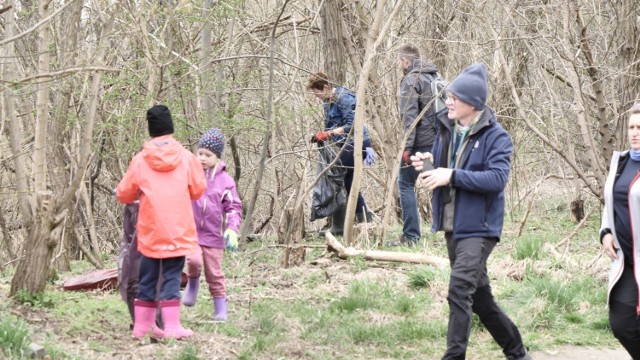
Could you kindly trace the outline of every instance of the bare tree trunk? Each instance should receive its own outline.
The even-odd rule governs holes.
[[[19,122],[16,116],[14,92],[12,87],[6,87],[3,89],[4,101],[4,118],[8,119],[9,146],[13,155],[13,161],[15,172],[15,182],[18,194],[21,215],[25,228],[30,225],[33,213],[33,209],[30,197],[30,187],[27,169],[27,152],[22,149],[23,138]],[[15,42],[12,41],[5,44],[5,56],[3,69],[2,73],[3,79],[10,82],[16,78],[17,68],[15,65]],[[15,13],[15,4],[14,0],[9,0],[6,5],[8,9],[4,14],[5,28],[5,38],[12,38],[15,34],[15,25],[14,21]]]
[[[618,148],[623,148],[627,143],[626,111],[640,98],[640,80],[636,74],[640,74],[640,21],[638,20],[640,15],[640,5],[637,0],[617,0],[615,8],[617,12],[619,35],[615,37],[617,39],[619,52],[618,62],[621,73],[616,92],[619,97],[619,103],[617,109],[617,118],[614,123],[616,126],[614,127],[617,145]],[[606,151],[602,154],[606,158],[611,157],[611,152]]]
[[[580,32],[580,43],[582,51],[587,63],[587,72],[591,80],[591,86],[596,99],[597,111],[596,110],[598,125],[598,129],[602,138],[601,143],[602,150],[599,157],[595,157],[596,163],[591,165],[596,167],[592,169],[598,178],[598,183],[604,183],[606,174],[605,169],[607,163],[610,157],[601,154],[610,154],[613,152],[612,135],[609,126],[609,120],[606,113],[606,106],[604,97],[603,82],[601,73],[598,69],[601,64],[597,64],[593,53],[591,43],[579,4],[574,0],[574,10],[576,14],[576,19]],[[594,150],[594,156],[596,155]],[[589,142],[584,143],[589,144]]]
[[[54,110],[49,126],[49,138],[54,140],[47,143],[47,151],[49,160],[47,164],[51,187],[55,193],[61,193],[70,185],[71,171],[62,171],[62,169],[69,169],[69,165],[72,161],[69,155],[72,151],[69,146],[72,141],[73,132],[68,125],[69,120],[72,116],[73,109],[71,105],[77,82],[73,81],[65,81],[60,84],[59,90],[52,94]],[[78,35],[82,32],[80,26],[83,2],[77,0],[75,4],[70,5],[69,13],[62,13],[60,23],[57,30],[60,33],[68,32],[67,41],[61,42],[57,62],[67,67],[73,68],[77,66],[79,59],[77,55],[78,47]],[[56,256],[52,266],[59,271],[65,271],[70,270],[69,256]],[[59,242],[55,253],[60,254],[66,253],[66,248],[69,244],[69,238]],[[73,232],[63,231],[66,237],[73,236]]]
[[[47,172],[46,167],[47,137],[48,129],[47,124],[49,116],[49,91],[50,85],[46,82],[41,82],[37,85],[36,104],[36,120],[34,158],[34,186],[35,194],[42,193],[47,191]],[[50,32],[49,27],[45,26],[38,31],[38,72],[43,73],[49,73],[50,69],[50,54],[49,50],[50,38]],[[49,15],[51,2],[40,2],[39,9],[40,18],[45,18]]]
[[[277,19],[274,23],[272,28],[270,48],[269,71],[268,93],[267,100],[267,112],[265,122],[266,123],[260,162],[257,170],[255,184],[252,192],[247,204],[247,208],[241,232],[242,242],[246,241],[246,237],[252,228],[251,222],[256,202],[261,185],[270,144],[272,124],[273,102],[274,61],[276,42],[275,35],[278,24],[285,10],[289,0],[285,0]]]
[[[45,190],[48,186],[46,176],[47,123],[49,107],[48,89],[50,85],[45,81],[38,85],[37,103],[36,110],[37,114],[34,157],[35,187],[35,195],[37,203],[33,225],[29,230],[29,235],[23,249],[23,256],[20,261],[12,282],[10,293],[12,295],[22,290],[32,293],[44,290],[51,266],[52,255],[62,233],[62,228],[61,224],[84,177],[90,156],[92,142],[93,126],[95,122],[100,85],[100,74],[96,71],[93,75],[91,84],[89,88],[89,103],[86,114],[85,126],[80,137],[80,151],[77,167],[74,176],[66,190],[61,196],[53,198],[52,193]],[[49,73],[49,27],[44,27],[39,30],[39,72]],[[103,62],[108,35],[109,35],[117,12],[117,7],[112,10],[110,19],[105,21],[96,50],[96,61]],[[50,2],[40,4],[40,17],[45,19],[48,15]]]
[[[19,262],[11,282],[10,297],[22,291],[32,294],[44,291],[51,270],[50,266],[53,252],[57,244],[58,240],[54,235],[54,229],[59,226],[66,213],[61,214],[62,216],[54,217],[54,206],[52,194],[50,191],[36,193],[36,216],[28,234],[28,240],[24,245],[22,254],[22,258]]]
[[[211,55],[211,37],[213,25],[212,19],[210,17],[211,14],[212,0],[202,0],[202,16],[204,23],[200,32],[201,55],[200,58],[200,83],[201,87],[200,92],[200,100],[201,104],[200,111],[204,120],[205,124],[213,126],[215,117],[213,111],[212,100],[209,91],[213,84],[210,83],[212,68],[210,59]]]
[[[0,244],[1,245],[4,244],[9,260],[13,260],[16,256],[13,250],[12,245],[12,241],[10,233],[7,227],[3,208],[0,205],[0,228],[2,235],[2,241]],[[3,179],[0,173],[0,188],[2,188],[2,181]],[[2,262],[2,256],[0,256],[0,263]],[[0,270],[2,270],[2,265],[0,264]],[[0,245],[0,249],[3,247]]]
[[[321,33],[324,50],[324,70],[328,75],[330,80],[341,85],[345,83],[346,79],[346,61],[345,54],[347,54],[345,43],[346,29],[343,28],[342,11],[342,1],[333,0],[325,0],[320,7],[319,16],[320,14],[322,31]]]
[[[405,0],[400,0],[395,3],[392,13],[386,19],[386,21],[383,26],[384,11],[386,0],[382,0],[377,3],[376,15],[369,31],[364,61],[358,82],[358,86],[356,94],[356,106],[354,122],[352,127],[354,134],[354,171],[353,182],[348,199],[344,229],[344,238],[346,243],[349,244],[353,243],[354,233],[353,224],[356,210],[358,194],[360,189],[362,174],[362,156],[363,130],[365,106],[365,96],[371,70],[374,64],[377,49],[389,28],[394,18],[403,4]],[[397,175],[397,165],[392,172]],[[395,178],[391,178],[390,182],[395,182]]]

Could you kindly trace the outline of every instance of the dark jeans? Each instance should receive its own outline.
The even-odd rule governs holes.
[[[347,196],[348,198],[350,193],[353,181],[354,169],[354,150],[352,145],[347,145],[340,155],[340,161],[342,166],[346,168],[346,172],[344,180],[344,184]],[[358,194],[357,203],[356,214],[363,213],[367,213],[366,203],[360,191]],[[338,149],[342,148],[342,144],[338,144]],[[365,156],[365,151],[363,149],[363,160]]]
[[[163,282],[160,288],[160,293],[159,300],[169,300],[180,299],[180,285],[182,278],[182,272],[185,262],[185,256],[179,257],[160,259],[151,258],[141,255],[138,291],[138,299],[146,301],[155,301],[157,294],[156,286],[160,276],[160,271],[162,271]]]
[[[446,233],[447,246],[451,267],[448,295],[447,299],[450,307],[447,340],[447,349],[442,359],[461,360],[465,359],[466,351],[472,323],[472,313],[476,313],[484,326],[501,347],[507,359],[519,359],[525,356],[526,352],[518,329],[496,303],[492,294],[486,264],[489,256],[497,243],[497,239],[476,237],[457,240],[452,238],[452,234]]]
[[[638,287],[631,267],[625,267],[620,278],[612,290],[609,301],[609,322],[614,335],[620,342],[634,360],[640,360],[640,320],[637,314],[636,309],[638,302]]]
[[[401,159],[398,180],[398,185],[400,204],[402,212],[403,224],[403,233],[406,239],[412,241],[417,241],[421,238],[420,221],[415,190],[415,186],[419,173],[410,165],[405,164],[404,159]],[[413,155],[417,152],[431,152],[431,147],[414,148],[410,155]]]

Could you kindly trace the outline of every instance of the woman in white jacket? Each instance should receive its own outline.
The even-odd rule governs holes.
[[[640,104],[636,104],[629,110],[628,131],[630,150],[622,152],[614,152],[604,190],[605,204],[600,231],[600,237],[603,251],[611,260],[608,290],[609,321],[613,332],[616,337],[635,360],[640,360],[640,312],[638,279],[640,281],[640,180],[640,121]]]

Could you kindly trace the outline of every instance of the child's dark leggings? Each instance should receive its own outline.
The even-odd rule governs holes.
[[[610,325],[615,336],[617,338],[634,360],[640,360],[640,319],[637,313],[636,308],[638,304],[638,287],[631,267],[625,267],[622,275],[612,290],[609,301],[609,317]]]
[[[138,299],[146,301],[155,301],[157,298],[157,292],[156,288],[161,272],[162,272],[163,281],[160,290],[160,295],[158,300],[169,300],[180,299],[180,286],[182,278],[182,272],[185,262],[185,256],[160,259],[150,258],[143,255],[141,257],[138,290]]]

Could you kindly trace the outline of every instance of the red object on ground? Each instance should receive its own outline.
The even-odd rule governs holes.
[[[118,269],[106,269],[102,270],[97,270],[90,273],[67,279],[63,282],[63,289],[69,291],[96,290],[112,290],[117,288],[118,276]],[[185,287],[188,281],[186,273],[182,272],[181,288]]]

